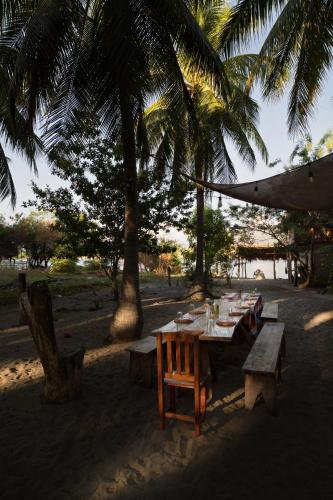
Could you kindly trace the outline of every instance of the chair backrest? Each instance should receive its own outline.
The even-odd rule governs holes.
[[[170,379],[193,383],[200,379],[200,356],[199,337],[202,331],[192,330],[194,331],[164,332],[157,333],[157,365],[158,377],[164,379]],[[163,358],[163,341],[165,341],[167,354],[166,359],[166,367]]]

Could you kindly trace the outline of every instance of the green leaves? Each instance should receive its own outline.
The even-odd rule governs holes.
[[[291,82],[291,89],[289,95],[288,116],[289,132],[294,133],[306,131],[309,118],[313,112],[315,101],[319,94],[328,71],[332,64],[333,34],[333,0],[240,0],[232,10],[230,18],[221,34],[221,42],[224,52],[228,56],[241,47],[248,43],[251,37],[256,37],[264,29],[271,28],[259,54],[259,58],[266,66],[266,70],[262,71],[260,77],[263,83],[264,95],[269,98],[279,96],[285,91],[287,84]]]
[[[104,138],[99,127],[99,121],[88,115],[82,115],[76,118],[81,122],[79,127],[68,127],[61,142],[52,150],[53,172],[71,186],[53,191],[49,188],[43,190],[34,185],[33,189],[37,199],[36,205],[40,208],[52,211],[57,219],[56,228],[62,233],[61,242],[64,249],[72,249],[76,256],[86,255],[104,260],[117,261],[123,256],[124,242],[124,181],[122,160],[118,153],[118,145],[112,145],[109,140]],[[192,201],[187,195],[171,197],[169,182],[165,175],[161,175],[149,164],[147,168],[138,173],[139,235],[140,251],[154,251],[157,243],[156,235],[158,231],[169,226],[179,227],[189,211]]]

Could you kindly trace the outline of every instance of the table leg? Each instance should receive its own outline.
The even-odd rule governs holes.
[[[207,400],[211,400],[213,396],[213,370],[215,376],[215,372],[214,368],[212,371],[211,359],[210,361],[208,342],[202,342],[200,346],[201,362],[201,368],[203,375],[207,376],[207,381],[208,379],[207,386],[208,392],[207,396]]]

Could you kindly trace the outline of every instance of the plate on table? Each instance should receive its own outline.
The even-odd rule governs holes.
[[[193,323],[194,320],[193,320],[189,318],[179,318],[181,319],[176,319],[173,321],[177,324],[189,324]]]
[[[236,323],[235,321],[219,320],[217,320],[216,323],[217,326],[224,327],[231,327],[235,325]]]
[[[196,309],[198,310],[191,311],[191,313],[189,314],[194,315],[198,315],[205,314],[206,311],[203,309]]]
[[[231,317],[239,317],[243,316],[243,312],[237,311],[232,311],[234,312],[230,312],[229,315]]]

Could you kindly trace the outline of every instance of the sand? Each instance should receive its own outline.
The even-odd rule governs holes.
[[[58,343],[77,342],[86,345],[82,398],[64,405],[46,405],[40,403],[43,375],[30,334],[26,328],[13,327],[18,319],[16,307],[0,308],[0,499],[159,499],[257,499],[302,499],[329,500],[333,494],[333,297],[314,290],[299,290],[283,281],[266,281],[256,282],[265,300],[279,300],[281,318],[286,324],[287,355],[283,368],[283,378],[278,390],[278,417],[270,416],[262,402],[251,412],[244,410],[244,385],[241,367],[248,352],[247,346],[219,348],[218,354],[218,379],[202,430],[202,436],[196,439],[191,424],[173,421],[168,423],[166,431],[160,431],[156,408],[156,388],[146,389],[139,383],[129,383],[127,343],[102,346],[114,305],[109,299],[109,290],[103,289],[98,292],[101,309],[90,311],[93,306],[92,296],[84,292],[72,298],[56,298],[54,305]],[[148,284],[143,287],[145,334],[173,318],[178,310],[185,310],[186,305],[163,300],[180,294],[181,289]],[[254,286],[253,280],[234,282],[234,289],[251,290]],[[178,402],[183,408],[192,408],[192,399],[183,393]],[[72,334],[70,339],[64,338],[64,332]]]

